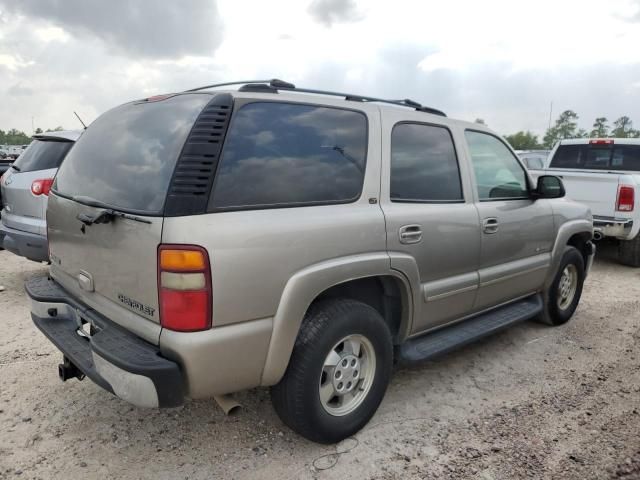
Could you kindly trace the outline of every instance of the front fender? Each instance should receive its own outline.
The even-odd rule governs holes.
[[[551,266],[545,282],[545,288],[548,288],[552,283],[560,264],[565,248],[567,245],[570,238],[574,235],[588,233],[593,236],[593,224],[591,220],[585,218],[583,219],[576,219],[565,222],[559,228],[552,251],[551,260]]]
[[[389,256],[386,251],[338,258],[322,262],[308,267],[294,274],[286,284],[273,320],[273,329],[262,377],[261,385],[268,386],[278,383],[285,372],[304,316],[311,303],[323,292],[333,286],[352,280],[376,276],[392,276],[400,280],[405,289],[405,295],[408,295],[408,312],[402,323],[409,322],[411,317],[412,293],[407,279],[399,272],[391,269]]]

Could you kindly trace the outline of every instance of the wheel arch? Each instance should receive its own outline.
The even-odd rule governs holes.
[[[545,288],[548,288],[552,283],[566,247],[569,246],[574,246],[582,253],[586,266],[588,262],[588,256],[587,245],[593,236],[593,227],[592,222],[586,219],[576,219],[560,225],[552,251],[551,258],[551,266],[545,282]]]
[[[294,274],[286,284],[273,320],[273,329],[260,385],[267,386],[277,384],[285,373],[304,315],[312,303],[325,298],[338,297],[347,297],[367,303],[378,310],[388,323],[394,332],[394,341],[399,341],[408,335],[413,315],[413,292],[409,281],[401,272],[391,269],[389,257],[386,252],[364,254],[334,259],[310,266]],[[391,298],[376,305],[375,298],[378,293]],[[367,291],[374,288],[374,292]]]

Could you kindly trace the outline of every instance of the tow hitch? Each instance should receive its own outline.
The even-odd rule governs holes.
[[[67,357],[63,357],[63,363],[58,365],[59,378],[64,382],[70,379],[74,378],[78,378],[78,380],[83,380],[85,376],[73,363],[71,363]]]

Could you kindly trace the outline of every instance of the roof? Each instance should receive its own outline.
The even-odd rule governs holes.
[[[575,145],[588,144],[592,142],[600,141],[602,142],[609,141],[613,141],[613,144],[621,144],[640,145],[640,138],[579,138],[575,139],[569,139],[561,140],[560,145]]]
[[[40,140],[63,140],[76,141],[81,135],[83,131],[81,130],[65,130],[61,131],[54,131],[46,132],[39,134],[35,134],[32,138]]]

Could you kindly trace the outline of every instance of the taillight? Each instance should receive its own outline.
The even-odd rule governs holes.
[[[614,144],[614,140],[612,139],[594,139],[589,141],[589,144],[596,145],[609,145]]]
[[[170,330],[187,332],[205,330],[211,328],[212,323],[211,314],[212,296],[210,264],[207,252],[203,247],[188,245],[160,245],[158,252],[158,273],[160,320],[162,327]]]
[[[31,188],[31,192],[36,196],[43,195],[48,196],[50,192],[52,184],[54,180],[52,177],[48,179],[39,179],[32,182]]]
[[[634,198],[635,194],[633,186],[619,185],[618,190],[616,205],[616,210],[630,212],[634,210]]]

